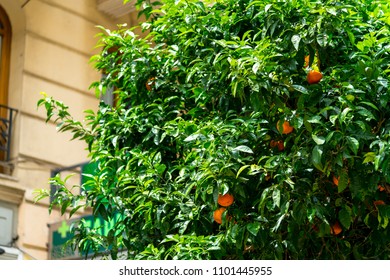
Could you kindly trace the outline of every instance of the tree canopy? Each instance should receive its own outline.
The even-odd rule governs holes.
[[[75,138],[88,143],[91,161],[97,163],[96,174],[80,187],[80,194],[70,193],[65,179],[58,176],[51,181],[59,186],[51,207],[59,206],[64,215],[68,209],[73,216],[82,207],[92,208],[94,214],[112,222],[112,228],[106,236],[80,223],[74,227],[75,236],[71,244],[83,253],[100,252],[102,247],[115,259],[119,256],[131,259],[390,259],[390,199],[390,93],[389,89],[390,55],[390,6],[387,0],[285,0],[219,0],[215,1],[181,0],[165,0],[160,3],[139,0],[137,4],[147,19],[137,27],[120,26],[117,30],[101,29],[99,44],[103,51],[91,59],[95,68],[105,74],[101,80],[91,83],[98,99],[109,88],[114,89],[115,105],[111,106],[101,102],[98,111],[87,110],[84,122],[74,120],[63,103],[45,95],[38,104],[46,108],[48,120],[57,121],[60,131],[71,131]],[[135,28],[142,28],[145,36],[135,35]]]

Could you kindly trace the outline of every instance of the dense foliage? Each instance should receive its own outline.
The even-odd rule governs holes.
[[[285,0],[219,0],[215,1],[179,0],[166,0],[155,10],[150,2],[139,0],[147,19],[141,26],[147,33],[144,38],[135,35],[132,28],[121,27],[117,30],[102,29],[99,45],[104,50],[92,59],[97,70],[106,73],[103,79],[92,84],[98,96],[108,88],[115,88],[115,107],[102,102],[97,112],[87,111],[85,126],[70,116],[65,105],[49,97],[42,98],[38,104],[46,107],[49,120],[56,117],[61,131],[71,130],[76,138],[86,141],[90,151],[91,161],[99,163],[96,175],[81,187],[81,195],[69,193],[64,179],[57,177],[52,179],[59,187],[51,207],[60,206],[64,214],[67,208],[74,214],[81,207],[91,207],[94,213],[110,221],[117,213],[121,214],[106,237],[97,230],[76,226],[73,244],[82,251],[107,249],[115,259],[122,249],[128,259],[390,259],[390,105],[389,77],[390,67],[390,7],[387,0]],[[221,225],[214,221],[214,212],[218,207],[218,194],[232,193],[235,202],[223,212]],[[320,81],[308,83],[307,74],[314,70],[321,73]]]

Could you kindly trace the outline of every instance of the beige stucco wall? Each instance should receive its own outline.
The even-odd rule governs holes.
[[[56,211],[49,216],[47,200],[37,204],[33,203],[34,189],[49,188],[48,182],[51,169],[86,162],[88,154],[84,143],[77,141],[69,141],[72,135],[57,133],[54,123],[45,123],[45,113],[43,108],[37,109],[36,104],[40,97],[40,92],[45,92],[68,105],[73,116],[82,121],[84,109],[96,109],[98,102],[93,92],[88,89],[91,83],[100,78],[100,73],[94,70],[89,61],[90,57],[99,51],[95,46],[98,40],[95,36],[99,31],[96,26],[101,25],[114,30],[118,23],[132,23],[136,21],[135,15],[127,15],[119,19],[111,17],[97,10],[96,0],[0,0],[0,4],[6,11],[11,21],[13,33],[11,52],[11,69],[9,89],[9,106],[18,109],[13,135],[12,154],[14,169],[12,173],[7,175],[0,174],[0,199],[15,204],[17,215],[17,223],[15,232],[19,237],[16,246],[23,250],[30,258],[47,259],[48,228],[47,224],[63,219]]]

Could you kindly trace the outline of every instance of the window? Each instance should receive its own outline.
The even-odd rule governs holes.
[[[11,245],[13,238],[13,228],[14,212],[11,207],[9,207],[5,204],[0,202],[0,245],[9,246]]]
[[[0,173],[12,173],[12,165],[9,164],[10,160],[10,150],[12,126],[13,118],[15,115],[16,110],[8,107],[8,89],[9,79],[10,63],[11,41],[11,25],[8,16],[4,10],[0,5],[0,164]]]
[[[65,178],[67,174],[68,175],[73,174],[73,179],[75,179],[74,183],[75,185],[79,183],[81,185],[85,183],[90,180],[91,180],[91,176],[94,176],[98,167],[98,163],[94,162],[85,162],[71,166],[55,169],[51,171],[51,176],[52,178],[59,174],[61,178]],[[54,197],[55,194],[59,187],[55,184],[51,184],[50,199],[51,203],[53,201]]]
[[[2,7],[0,5],[0,105],[8,105],[8,90],[9,68],[10,55],[11,37],[11,26],[7,15]]]

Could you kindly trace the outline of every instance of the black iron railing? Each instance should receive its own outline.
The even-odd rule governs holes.
[[[12,134],[13,124],[14,118],[18,110],[15,109],[7,106],[3,105],[0,104],[0,160],[4,162],[10,162],[11,150]]]

